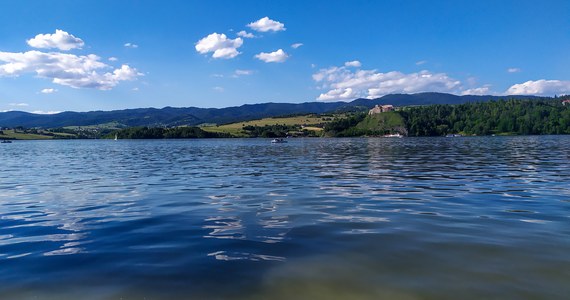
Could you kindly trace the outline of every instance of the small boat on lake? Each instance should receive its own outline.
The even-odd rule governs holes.
[[[462,137],[462,135],[460,134],[447,134],[446,137]]]
[[[4,140],[0,143],[12,143],[12,141],[8,140]]]
[[[382,137],[389,138],[401,138],[404,136],[399,133],[394,133],[396,134],[387,134]]]
[[[271,143],[287,143],[287,141],[286,141],[282,138],[276,138],[272,140]]]

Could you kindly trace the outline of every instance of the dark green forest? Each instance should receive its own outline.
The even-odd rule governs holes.
[[[332,121],[324,125],[324,131],[326,136],[337,137],[343,137],[360,136],[365,134],[361,131],[355,127],[366,118],[368,112],[356,112],[358,113],[353,113],[344,118],[337,118]]]
[[[491,100],[486,102],[476,102],[453,105],[440,104],[436,105],[403,107],[398,111],[368,116],[366,112],[343,113],[343,117],[337,118],[323,126],[325,136],[338,137],[361,136],[377,136],[392,133],[399,133],[410,136],[444,136],[448,134],[479,135],[525,135],[570,134],[570,105],[563,105],[562,100],[570,98],[567,96],[560,98]],[[151,127],[133,127],[117,131],[118,138],[123,139],[201,138],[220,138],[233,137],[229,134],[223,133],[208,132],[196,127],[179,127],[173,128]],[[294,132],[296,136],[308,136],[310,132],[306,132],[298,125],[269,125],[265,126],[247,126],[242,129],[249,137],[284,137]],[[106,136],[112,138],[115,132]]]
[[[534,135],[557,134],[570,134],[570,105],[563,105],[562,101],[570,99],[569,95],[561,98],[491,100],[486,102],[476,102],[454,105],[440,104],[436,105],[403,107],[399,111],[392,113],[385,113],[369,116],[364,112],[351,114],[344,118],[337,119],[325,125],[325,135],[334,137],[371,136],[397,132],[411,136],[444,136],[448,134],[481,135],[501,134],[506,135]],[[375,119],[388,114],[399,114],[403,120],[403,124],[399,124],[396,117],[391,116],[383,121],[383,125]]]
[[[315,132],[308,131],[310,130],[303,129],[301,125],[275,125],[255,126],[249,125],[243,127],[243,131],[250,137],[262,137],[266,138],[285,137],[290,135],[299,136],[313,136]]]
[[[523,135],[566,134],[570,134],[570,105],[564,106],[561,100],[568,99],[568,97],[556,99],[520,100],[514,99],[453,105],[437,105],[410,107],[403,109],[400,113],[404,119],[409,136],[440,136],[455,133],[460,133],[468,135],[483,135],[500,134]]]
[[[231,135],[220,133],[208,132],[196,127],[180,127],[172,128],[150,127],[132,127],[116,131],[106,136],[108,138],[113,138],[116,134],[119,139],[158,139],[195,138],[222,138],[231,137]]]

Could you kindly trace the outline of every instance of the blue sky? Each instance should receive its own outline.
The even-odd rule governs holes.
[[[16,1],[2,0],[0,6],[3,16],[0,20],[0,111],[14,110],[41,112],[106,110],[142,107],[223,107],[265,102],[346,101],[361,97],[373,98],[392,93],[409,93],[433,91],[461,94],[530,94],[541,95],[570,94],[570,1],[458,1],[150,1]]]

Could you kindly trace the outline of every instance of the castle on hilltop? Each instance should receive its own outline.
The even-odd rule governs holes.
[[[374,108],[370,109],[368,115],[378,114],[379,113],[393,111],[394,109],[393,105],[381,105],[383,106],[376,105]]]

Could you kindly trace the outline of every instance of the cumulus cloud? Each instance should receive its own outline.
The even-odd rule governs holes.
[[[336,100],[345,100],[360,97],[375,98],[394,93],[440,92],[459,92],[461,87],[461,82],[450,77],[443,73],[433,73],[424,70],[420,72],[407,74],[396,71],[382,73],[375,70],[358,70],[349,69],[347,66],[324,68],[313,74],[313,79],[320,84],[320,88],[328,90],[327,92],[320,94],[317,100],[325,101]]]
[[[49,88],[45,88],[46,89],[42,89],[40,92],[44,94],[49,94],[54,93],[58,91],[57,89]]]
[[[351,88],[339,88],[337,89],[333,89],[325,93],[321,94],[320,95],[317,99],[321,101],[345,100],[350,100],[354,99],[358,97],[356,92]]]
[[[18,76],[25,73],[36,73],[37,77],[51,79],[53,83],[72,87],[73,88],[93,88],[103,90],[108,90],[116,86],[120,81],[133,80],[143,75],[133,68],[127,65],[123,65],[119,68],[111,71],[112,67],[100,61],[100,57],[96,55],[92,54],[81,56],[70,54],[53,52],[47,53],[34,50],[32,51],[16,53],[6,52],[0,52],[0,63],[4,61],[4,64],[0,64],[0,76]]]
[[[344,65],[347,67],[361,67],[361,62],[356,60],[352,61],[348,61],[347,63],[346,61]]]
[[[136,48],[140,47],[136,44],[135,44],[128,42],[129,43],[125,43],[124,46],[124,47],[129,48]]]
[[[247,31],[241,30],[243,31],[240,31],[236,34],[240,37],[249,38],[255,38],[255,35],[251,33],[245,32]]]
[[[220,92],[224,92],[225,89],[223,87],[217,86],[213,88],[214,91],[222,93]]]
[[[570,94],[570,81],[553,80],[549,80],[541,79],[542,80],[529,81],[511,86],[505,93],[509,95],[531,95],[550,96],[562,94]]]
[[[114,57],[109,57],[108,60],[113,62],[118,61],[118,58]]]
[[[51,49],[56,48],[65,51],[73,49],[81,49],[84,45],[84,41],[62,30],[57,29],[54,34],[37,34],[34,38],[27,40],[27,44],[32,47],[36,48],[45,49]]]
[[[295,43],[291,45],[291,48],[296,49],[304,45],[302,44],[304,43]]]
[[[492,93],[489,86],[482,86],[484,87],[474,88],[468,89],[461,92],[461,95],[486,95],[495,94],[493,93]]]
[[[251,29],[259,32],[278,31],[282,31],[286,30],[283,23],[269,19],[268,17],[264,17],[254,22],[248,24],[247,27],[251,28]]]
[[[254,56],[256,57],[256,58],[265,62],[268,63],[272,62],[277,63],[281,63],[283,62],[289,57],[288,54],[281,49],[277,49],[279,50],[269,53],[262,52]]]
[[[232,58],[240,54],[240,52],[238,52],[236,48],[224,48],[216,50],[215,50],[213,55],[211,56],[214,58],[222,58],[227,59]]]
[[[509,73],[516,73],[521,72],[521,69],[519,68],[508,68],[507,71]]]
[[[237,48],[241,47],[244,41],[239,37],[235,39],[230,39],[224,34],[213,33],[198,41],[195,46],[196,51],[202,54],[213,52],[212,58],[219,58],[228,59],[233,58],[240,54],[237,50]]]

